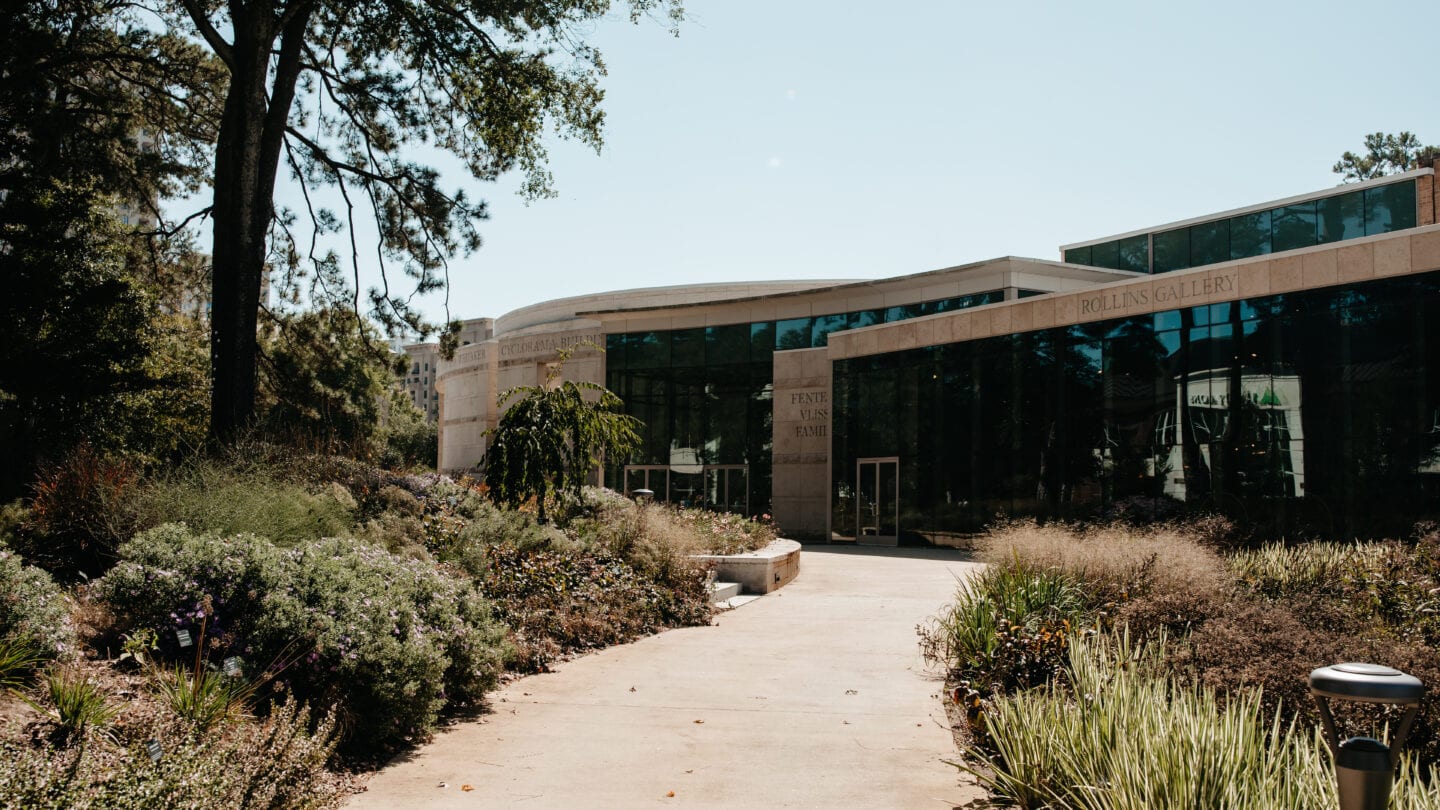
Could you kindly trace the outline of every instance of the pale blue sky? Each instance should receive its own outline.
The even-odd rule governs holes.
[[[675,39],[658,22],[631,26],[620,17],[596,27],[592,38],[607,58],[607,145],[601,156],[563,141],[553,146],[551,166],[560,197],[527,205],[515,195],[515,180],[471,188],[492,206],[481,251],[452,263],[451,316],[493,316],[550,298],[629,287],[758,279],[883,277],[918,272],[1004,255],[1058,258],[1058,245],[1319,189],[1340,182],[1329,170],[1344,149],[1358,149],[1365,132],[1412,130],[1428,143],[1440,142],[1440,109],[1433,90],[1440,42],[1430,2],[1209,2],[1201,4],[900,2],[865,4],[744,0],[686,0],[691,17]],[[441,318],[443,298],[432,295],[424,309]]]

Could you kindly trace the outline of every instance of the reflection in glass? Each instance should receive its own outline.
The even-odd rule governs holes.
[[[1312,201],[1288,206],[1272,211],[1272,247],[1275,252],[1314,246],[1317,238],[1316,203]]]
[[[1119,269],[1120,263],[1119,241],[1111,241],[1092,246],[1091,266],[1110,269]]]
[[[1364,203],[1365,235],[1373,235],[1387,233],[1395,230],[1416,227],[1416,182],[1406,181],[1365,190]]]
[[[1118,269],[1146,273],[1150,272],[1149,257],[1149,235],[1141,235],[1118,240]]]
[[[1325,243],[1360,237],[1365,235],[1364,210],[1364,192],[1357,191],[1318,200],[1317,205],[1319,227],[1318,242]]]
[[[775,351],[783,350],[806,349],[812,347],[812,318],[796,318],[776,322],[776,330]]]
[[[1189,229],[1182,228],[1153,234],[1154,262],[1154,273],[1160,273],[1189,268]]]
[[[1271,253],[1271,211],[1261,211],[1232,218],[1229,222],[1231,248],[1230,259],[1242,259]]]
[[[1092,251],[1090,246],[1074,248],[1069,249],[1064,252],[1064,261],[1068,263],[1092,266]]]
[[[848,328],[849,316],[846,312],[841,314],[816,316],[813,320],[811,339],[811,346],[818,347],[828,345],[828,334]]]
[[[1231,255],[1229,220],[1220,220],[1192,226],[1190,230],[1190,255],[1189,266],[1197,266],[1221,262],[1229,260]]]

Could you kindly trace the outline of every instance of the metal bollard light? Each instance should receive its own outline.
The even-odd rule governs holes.
[[[1360,663],[1343,663],[1313,670],[1309,677],[1310,688],[1320,714],[1326,738],[1335,760],[1340,810],[1384,810],[1388,804],[1400,751],[1419,712],[1424,686],[1417,678],[1390,667]],[[1367,737],[1354,737],[1340,742],[1329,704],[1330,699],[1407,706],[1391,747],[1378,740]]]

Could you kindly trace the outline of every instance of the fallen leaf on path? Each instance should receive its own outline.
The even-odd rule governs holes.
[[[697,719],[693,721],[696,724],[703,724],[705,721],[702,719]]]
[[[666,795],[667,797],[672,798],[676,796],[675,791],[671,790],[673,791],[669,791]]]
[[[469,784],[463,784],[461,790],[465,792],[470,792],[474,790],[473,786]]]

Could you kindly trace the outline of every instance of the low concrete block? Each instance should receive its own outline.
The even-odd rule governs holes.
[[[717,580],[729,583],[739,583],[744,594],[766,594],[778,589],[793,580],[799,574],[801,545],[797,541],[780,539],[757,551],[735,555],[698,555],[696,559],[713,566]]]

